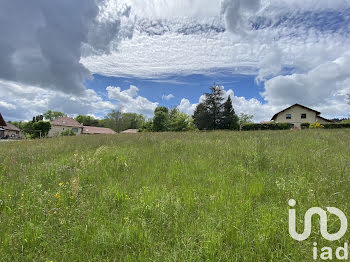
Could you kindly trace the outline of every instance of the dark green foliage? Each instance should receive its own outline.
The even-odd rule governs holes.
[[[239,120],[233,108],[232,103],[231,97],[229,96],[227,100],[223,105],[223,109],[219,127],[221,129],[235,129],[235,130],[239,129]]]
[[[40,136],[40,132],[37,131],[41,131],[41,136],[43,137],[47,136],[48,133],[51,128],[51,126],[50,122],[43,121],[39,121],[34,123],[33,124],[33,130],[35,130],[33,137],[35,138]]]
[[[210,89],[212,93],[206,93],[204,101],[197,106],[193,116],[196,127],[201,130],[206,130],[229,129],[239,129],[238,118],[232,106],[232,101],[229,96],[225,103],[222,103],[224,99],[224,93],[222,88],[214,84]]]
[[[141,132],[152,132],[153,130],[153,121],[151,120],[149,120],[145,122],[139,130]]]
[[[36,122],[43,121],[44,118],[43,115],[37,115],[39,116],[34,116],[32,120],[32,122]]]
[[[166,131],[168,130],[169,112],[168,108],[163,106],[160,106],[156,108],[154,112],[153,127],[153,131],[158,132]]]
[[[96,118],[89,116],[79,115],[74,119],[76,120],[80,123],[84,125],[85,126],[96,126],[96,127],[100,126],[99,120],[95,119]]]
[[[211,129],[211,126],[209,126],[208,120],[210,117],[209,113],[204,103],[199,103],[201,104],[198,104],[194,112],[193,119],[194,119],[194,123],[199,130],[204,130]]]
[[[350,128],[350,123],[332,123],[328,124],[321,124],[323,125],[325,129],[333,129],[346,128]]]
[[[294,126],[294,124],[288,123],[277,123],[273,124],[247,124],[242,126],[242,131],[259,130],[288,130],[293,128]]]
[[[301,129],[308,129],[310,125],[310,123],[306,122],[307,123],[302,123],[301,125]]]

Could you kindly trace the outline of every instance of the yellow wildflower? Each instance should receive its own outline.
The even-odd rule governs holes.
[[[57,199],[58,197],[58,200],[61,196],[61,195],[58,191],[55,195]]]
[[[59,186],[62,187],[64,183],[62,181],[61,183],[60,181]]]

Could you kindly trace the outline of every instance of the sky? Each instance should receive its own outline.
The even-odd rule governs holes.
[[[350,107],[347,103],[347,95],[350,91],[350,2],[346,0],[130,0],[85,0],[23,1],[3,0],[0,10],[0,111],[7,121],[29,120],[34,116],[50,110],[61,111],[73,117],[80,114],[102,118],[112,110],[139,113],[151,118],[156,107],[162,105],[192,114],[197,104],[201,102],[204,94],[214,83],[224,87],[224,97],[230,96],[236,113],[252,114],[256,122],[270,120],[273,115],[282,109],[296,103],[302,104],[321,112],[323,117],[330,118],[349,117]]]

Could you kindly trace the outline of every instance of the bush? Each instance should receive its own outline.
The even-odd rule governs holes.
[[[350,123],[332,123],[328,124],[323,124],[324,128],[327,129],[333,129],[346,128],[350,128]]]
[[[324,128],[324,127],[321,123],[317,122],[314,123],[309,125],[310,130],[311,129]]]
[[[70,129],[71,130],[67,130],[61,133],[61,136],[75,136],[76,135],[74,131]]]
[[[310,123],[306,122],[307,123],[302,123],[301,125],[301,129],[308,129],[310,125]]]
[[[294,126],[294,124],[290,123],[275,123],[271,124],[247,124],[242,126],[242,131],[259,130],[288,130],[293,128]]]

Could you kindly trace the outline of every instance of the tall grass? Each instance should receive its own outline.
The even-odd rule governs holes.
[[[334,206],[340,208],[350,218],[349,190],[350,186],[350,132],[346,130],[307,130],[301,131],[217,132],[173,133],[144,133],[133,135],[63,137],[44,140],[0,143],[0,261],[312,261],[312,242],[317,242],[320,247],[325,246],[337,247],[350,238],[348,232],[342,241],[328,242],[321,237],[315,220],[312,234],[309,240],[302,242],[295,241],[288,235],[288,199],[297,199],[298,229],[302,231],[303,215],[307,209],[313,206]],[[336,232],[339,226],[337,219],[330,216],[329,231]]]

